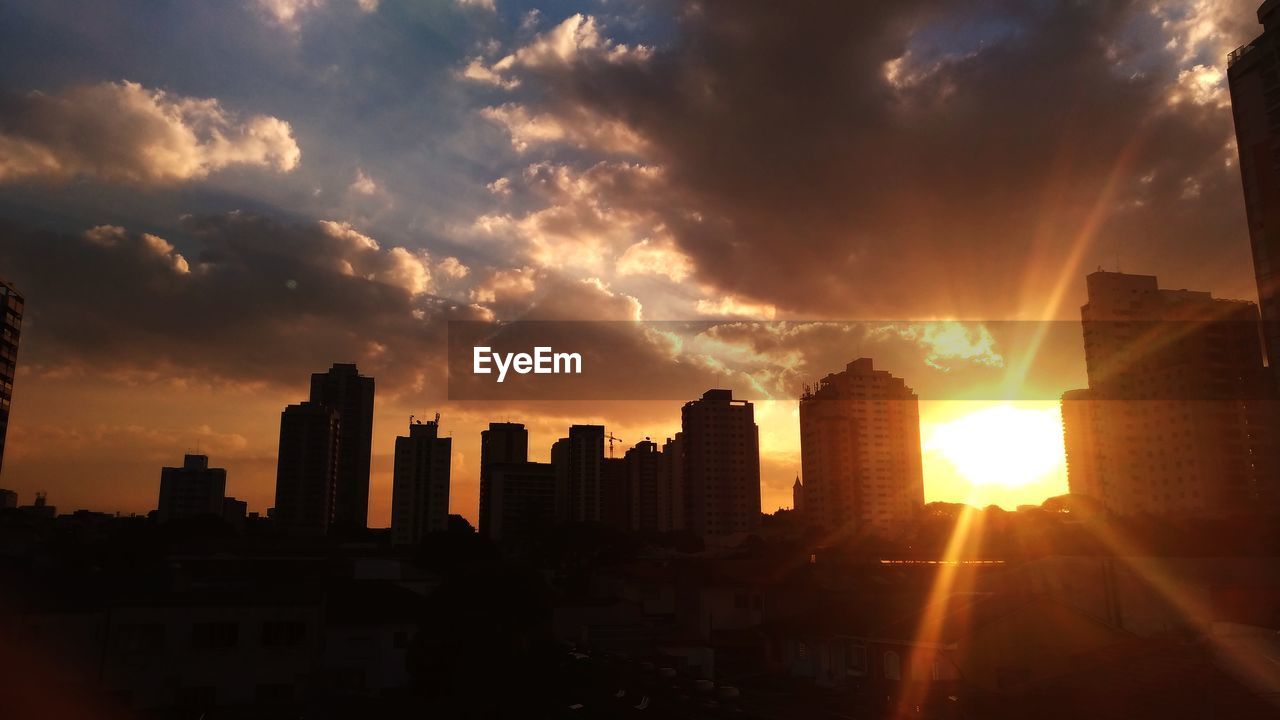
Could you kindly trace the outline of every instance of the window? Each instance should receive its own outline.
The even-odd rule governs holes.
[[[883,669],[884,680],[901,680],[901,664],[900,657],[897,652],[889,651],[884,654]]]
[[[867,674],[868,664],[868,659],[866,647],[860,643],[853,641],[849,641],[846,647],[846,674],[860,676]]]
[[[234,622],[203,622],[193,624],[191,635],[191,648],[201,650],[217,650],[234,648],[238,641],[238,624]]]

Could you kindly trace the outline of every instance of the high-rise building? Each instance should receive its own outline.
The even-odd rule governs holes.
[[[685,529],[684,510],[684,479],[685,463],[683,433],[676,433],[675,437],[666,439],[660,453],[658,469],[658,532],[667,532]]]
[[[355,364],[335,363],[328,372],[311,374],[310,401],[330,408],[337,413],[340,421],[340,430],[337,477],[333,513],[333,526],[345,529],[361,529],[367,527],[369,487],[375,384],[374,378],[361,375]]]
[[[181,467],[162,467],[157,513],[157,521],[164,522],[177,519],[201,516],[223,516],[226,484],[226,470],[221,468],[210,468],[207,455],[186,454]]]
[[[306,402],[289,406],[282,412],[273,521],[285,533],[303,535],[321,535],[327,532],[333,520],[340,442],[340,421],[337,411],[319,403]]]
[[[519,423],[502,422],[489,424],[488,429],[481,432],[480,469],[479,533],[496,540],[496,536],[490,531],[493,494],[490,478],[490,470],[493,465],[500,463],[524,463],[528,461],[528,432],[524,425]]]
[[[603,506],[601,490],[601,479],[604,457],[604,427],[597,425],[572,425],[568,437],[560,439],[552,446],[552,461],[557,473],[559,517],[564,522],[600,522],[603,517]]]
[[[760,482],[758,429],[754,421],[754,406],[747,401],[733,399],[731,390],[713,389],[706,391],[700,399],[685,403],[682,409],[682,431],[684,450],[684,519],[686,528],[702,536],[713,536],[752,531],[760,522]]]
[[[647,438],[627,451],[623,459],[627,476],[629,529],[640,532],[653,533],[666,531],[662,521],[664,499],[661,484],[662,454],[656,443]]]
[[[625,530],[632,530],[632,489],[629,465],[624,458],[610,458],[602,459],[601,468],[601,521],[614,527]]]
[[[427,533],[447,531],[451,459],[451,438],[439,437],[438,416],[436,420],[410,423],[408,436],[395,438],[391,531],[393,543],[401,545],[417,544]]]
[[[1277,488],[1276,405],[1274,389],[1263,365],[1257,307],[1251,302],[1213,298],[1208,292],[1160,289],[1156,277],[1099,271],[1087,276],[1088,302],[1081,310],[1089,388],[1063,394],[1062,405],[1070,491],[1093,497],[1115,513],[1214,516],[1263,511],[1274,502]]]
[[[1265,347],[1273,374],[1280,373],[1280,0],[1267,0],[1257,9],[1257,17],[1263,28],[1262,35],[1232,52],[1228,60],[1228,75],[1247,219],[1264,331]]]
[[[860,358],[850,362],[842,372],[827,375],[811,388],[806,388],[799,404],[804,503],[807,521],[832,531],[868,530],[882,534],[890,533],[915,519],[924,502],[918,398],[902,379],[882,370],[875,370],[871,358]]]
[[[0,279],[0,300],[3,300],[3,317],[0,329],[0,468],[2,468],[7,430],[11,407],[17,355],[24,309],[24,298],[11,283]]]
[[[490,499],[487,535],[490,539],[509,547],[518,547],[543,530],[555,525],[557,510],[557,476],[555,467],[550,463],[522,462],[496,462],[489,466]]]

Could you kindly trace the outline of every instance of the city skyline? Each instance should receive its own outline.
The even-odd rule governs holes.
[[[389,523],[394,429],[407,417],[440,410],[456,435],[453,510],[477,522],[479,432],[491,419],[530,417],[531,443],[544,449],[567,424],[604,424],[623,438],[667,437],[679,422],[663,404],[512,404],[497,410],[448,402],[440,369],[445,321],[525,318],[823,320],[847,318],[972,318],[1074,321],[1086,271],[1098,266],[1159,275],[1168,286],[1206,288],[1223,298],[1256,299],[1226,78],[1226,54],[1259,32],[1251,3],[1018,7],[911,6],[794,12],[788,28],[848,27],[861,53],[841,61],[839,45],[815,44],[815,60],[843,70],[820,82],[788,58],[790,42],[764,33],[721,37],[722,10],[666,16],[637,7],[621,12],[598,4],[440,3],[333,3],[244,2],[194,20],[152,8],[102,8],[90,19],[53,3],[11,5],[5,28],[43,27],[45,49],[13,30],[1,82],[13,98],[0,125],[7,146],[24,150],[0,176],[0,261],[29,300],[4,485],[88,507],[139,512],[151,503],[155,467],[200,444],[228,468],[230,491],[260,510],[271,504],[277,434],[269,417],[300,396],[298,378],[336,362],[355,363],[380,382],[373,438],[370,524]],[[974,486],[945,448],[991,424],[1048,427],[1060,392],[1084,385],[1083,357],[1041,351],[1035,403],[921,401],[926,498],[1014,506],[1066,491],[1060,451],[1030,479]],[[723,337],[697,353],[712,361],[765,347],[798,358],[793,378],[776,374],[757,407],[765,509],[787,505],[800,461],[793,400],[801,385],[864,353],[929,396],[992,357],[976,354],[899,365],[854,342],[810,352],[774,337]],[[633,87],[659,108],[681,108],[694,67],[721,81],[722,104],[698,105],[686,128],[638,111]],[[122,16],[182,61],[156,68],[136,43],[101,37]],[[86,107],[108,107],[139,122],[131,134],[83,120]],[[760,377],[703,372],[701,387],[744,388]],[[752,5],[738,10],[745,27],[776,27],[772,8]],[[648,337],[626,337],[637,365],[665,357]],[[1062,87],[1078,113],[1065,119],[1036,93]],[[41,60],[78,39],[96,40],[53,64]],[[1031,359],[1005,354],[1006,376],[1015,379]],[[785,114],[759,88],[786,89]],[[204,35],[198,46],[171,43],[198,27]],[[579,97],[586,77],[612,92]],[[356,106],[381,108],[373,117],[351,116]],[[387,46],[402,53],[394,64],[378,52]],[[233,73],[208,74],[214,57]],[[172,163],[144,151],[164,146]]]

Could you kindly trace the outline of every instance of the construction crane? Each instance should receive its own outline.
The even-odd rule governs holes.
[[[606,437],[609,443],[609,456],[611,459],[614,458],[614,442],[616,441],[620,443],[625,442],[620,438],[618,438],[613,435],[611,431]]]

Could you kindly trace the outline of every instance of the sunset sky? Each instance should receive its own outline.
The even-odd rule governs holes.
[[[1055,398],[1084,382],[1078,306],[1084,301],[1084,274],[1099,267],[1160,276],[1161,285],[1256,300],[1224,72],[1226,53],[1257,34],[1256,1],[507,2],[505,0],[231,0],[217,3],[9,1],[0,6],[0,274],[27,295],[2,485],[26,502],[40,489],[61,509],[143,512],[154,508],[161,466],[180,464],[183,451],[200,450],[228,469],[228,492],[264,512],[272,502],[280,410],[305,398],[310,373],[354,361],[378,382],[370,524],[386,526],[390,507],[390,448],[410,417],[439,413],[455,440],[451,511],[476,520],[479,429],[492,419],[526,422],[534,460],[573,422],[597,422],[628,442],[672,435],[695,389],[722,385],[758,399],[764,510],[790,505],[790,486],[799,469],[796,397],[804,385],[862,355],[906,380],[921,395],[927,498],[1010,507],[1066,491]],[[581,339],[625,349],[611,369],[622,395],[639,372],[661,367],[692,394],[654,401],[448,401],[444,356],[448,320],[742,320],[681,345],[646,325],[609,325],[609,333]],[[828,320],[864,320],[855,332]]]

